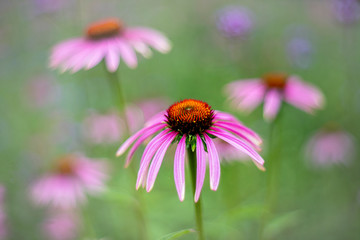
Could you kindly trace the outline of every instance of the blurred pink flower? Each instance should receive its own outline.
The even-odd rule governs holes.
[[[60,95],[60,88],[55,84],[54,80],[50,77],[45,75],[42,75],[35,78],[31,79],[28,83],[26,87],[26,103],[32,107],[42,108],[43,107],[50,105],[54,103],[59,99]]]
[[[251,79],[235,81],[226,86],[226,92],[229,96],[232,105],[242,111],[246,112],[250,112],[256,108],[261,102],[264,102],[264,108],[263,115],[266,120],[273,120],[277,115],[281,107],[282,101],[284,101],[308,113],[312,113],[317,109],[324,107],[324,99],[323,95],[316,87],[304,82],[297,76],[289,76],[279,73],[272,73],[264,76],[264,77],[257,79]]]
[[[64,211],[60,211],[54,210],[49,213],[49,215],[42,225],[44,234],[47,236],[47,239],[52,240],[71,240],[76,239],[77,234],[79,225],[79,221],[76,215],[72,212]]]
[[[83,132],[86,139],[90,142],[95,144],[106,143],[113,143],[119,141],[122,135],[123,135],[124,127],[123,121],[120,118],[116,112],[111,112],[107,114],[99,114],[92,111],[89,116],[84,120],[83,128]]]
[[[5,198],[5,190],[4,186],[0,184],[0,240],[2,240],[6,238],[7,234],[6,217],[4,204]]]
[[[124,121],[116,111],[112,111],[105,114],[101,114],[94,112],[90,112],[89,116],[85,118],[82,130],[86,140],[92,143],[96,144],[100,144],[104,143],[107,144],[117,142],[123,137],[125,129]],[[128,104],[125,110],[130,132],[133,133],[140,129],[144,124],[148,120],[163,109],[166,105],[164,100],[160,98],[156,98],[154,99],[148,99],[142,100],[133,104]]]
[[[356,0],[334,0],[333,3],[333,8],[335,16],[339,22],[346,25],[350,25],[356,23],[360,18],[360,3]]]
[[[84,203],[86,199],[85,193],[96,194],[100,193],[106,189],[105,182],[108,179],[106,162],[102,161],[94,161],[80,154],[72,154],[63,157],[57,160],[56,165],[53,172],[51,172],[41,177],[34,182],[31,187],[31,196],[35,204],[44,205],[50,204],[55,207],[66,209],[74,207],[78,204]]]
[[[338,128],[329,128],[327,127],[320,130],[313,135],[309,140],[306,146],[306,153],[308,158],[313,166],[322,167],[330,166],[336,164],[343,164],[347,165],[351,161],[354,156],[355,152],[355,148],[354,139],[350,134]]]
[[[220,164],[218,152],[213,140],[210,136],[218,137],[251,157],[258,168],[264,171],[264,161],[258,153],[253,148],[258,149],[262,141],[260,137],[250,129],[241,124],[235,117],[229,114],[215,111],[206,103],[198,100],[190,99],[185,99],[170,106],[167,111],[163,111],[147,122],[146,127],[140,130],[124,142],[117,151],[117,156],[124,154],[127,149],[133,144],[126,159],[126,166],[130,163],[131,159],[138,148],[145,140],[160,131],[148,144],[144,151],[140,164],[136,186],[137,190],[141,185],[145,186],[148,193],[153,188],[156,178],[166,152],[170,145],[175,141],[177,145],[174,161],[174,178],[176,187],[180,201],[183,201],[185,196],[185,152],[190,142],[196,143],[197,167],[196,193],[194,199],[195,203],[199,199],[205,176],[206,168],[206,156],[209,160],[210,182],[210,188],[215,191],[218,187],[220,179]]]
[[[89,26],[86,31],[86,36],[79,38],[70,39],[59,44],[54,47],[50,59],[50,67],[55,68],[59,68],[63,71],[71,70],[72,73],[76,72],[83,68],[87,70],[94,67],[104,58],[107,69],[111,72],[115,72],[120,64],[120,56],[131,69],[137,67],[137,58],[135,50],[145,57],[150,57],[152,53],[149,46],[162,53],[167,53],[171,48],[169,40],[161,33],[155,30],[149,28],[139,27],[129,28],[125,26],[123,22],[117,19],[109,19],[97,22]]]

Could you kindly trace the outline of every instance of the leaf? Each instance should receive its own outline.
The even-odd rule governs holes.
[[[182,230],[168,234],[160,238],[159,240],[171,240],[176,239],[187,234],[193,233],[196,232],[194,229],[185,229],[183,230]]]

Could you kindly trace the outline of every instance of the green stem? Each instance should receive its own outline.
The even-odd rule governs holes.
[[[130,132],[129,125],[126,113],[126,104],[122,86],[119,79],[117,71],[113,72],[108,71],[104,61],[104,67],[107,74],[110,86],[113,91],[114,98],[117,103],[120,113],[123,117],[124,122],[125,126],[125,135],[126,139],[129,135],[130,137]],[[139,234],[140,239],[145,240],[147,239],[147,230],[145,218],[143,208],[144,204],[142,200],[141,193],[135,190],[135,195],[137,200],[133,205],[135,213],[137,219]],[[133,165],[131,165],[131,171],[132,177],[136,178],[136,171]]]
[[[128,137],[130,133],[128,119],[127,120],[126,109],[126,103],[124,95],[122,86],[117,71],[113,72],[108,71],[104,63],[105,70],[107,73],[109,83],[111,88],[113,92],[114,97],[119,109],[120,113],[123,117],[124,122],[126,131],[125,133],[125,137]]]
[[[195,211],[196,227],[198,235],[198,239],[200,240],[204,240],[205,239],[204,234],[202,218],[201,198],[201,196],[198,201],[199,202],[194,202]],[[196,153],[194,152],[189,148],[188,149],[189,166],[191,175],[193,191],[193,196],[195,196],[196,184],[196,171],[197,167],[196,158]]]
[[[265,203],[264,210],[261,221],[260,225],[259,236],[259,240],[264,239],[264,233],[265,227],[269,219],[274,212],[277,195],[278,178],[279,176],[281,160],[281,155],[280,157],[281,149],[280,145],[281,141],[280,137],[281,135],[280,120],[281,112],[276,119],[270,124],[269,139],[268,138],[269,150],[267,160],[268,164],[267,165],[267,175]]]

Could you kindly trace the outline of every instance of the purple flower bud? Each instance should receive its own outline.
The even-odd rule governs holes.
[[[217,23],[217,28],[224,36],[232,38],[235,37],[244,37],[248,35],[252,30],[254,26],[253,13],[248,9],[243,7],[235,6],[230,6],[223,9],[218,12]]]

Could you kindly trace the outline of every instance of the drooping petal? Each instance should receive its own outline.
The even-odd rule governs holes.
[[[128,67],[132,68],[136,68],[137,66],[137,59],[136,54],[132,48],[129,43],[118,37],[117,42],[118,47],[121,57],[127,65]]]
[[[163,34],[158,31],[152,29],[141,27],[137,27],[135,28],[127,29],[125,33],[124,34],[126,38],[130,40],[141,41],[149,45],[155,49],[162,53],[166,53],[170,51],[171,50],[171,46],[170,42]]]
[[[162,111],[158,113],[151,117],[145,124],[145,126],[148,126],[153,124],[157,122],[165,122],[166,118],[167,119],[165,115],[166,115],[166,111]]]
[[[167,125],[164,123],[159,122],[157,123],[153,123],[155,124],[146,127],[140,130],[130,137],[121,145],[116,154],[116,156],[118,156],[122,155],[135,140],[148,131],[150,131],[154,128],[156,128],[161,126],[165,127]]]
[[[184,134],[179,142],[177,147],[176,149],[174,161],[174,178],[176,187],[180,201],[183,201],[185,196],[185,172],[184,168],[185,164],[185,152],[186,146],[185,142],[186,138],[186,135]]]
[[[227,126],[233,129],[233,131],[239,131],[253,142],[258,146],[259,146],[262,144],[262,140],[260,136],[249,128],[241,124],[236,123],[232,122],[218,121],[214,123],[214,127],[216,125]]]
[[[216,191],[218,187],[220,179],[220,162],[218,154],[214,143],[210,137],[206,134],[204,132],[204,136],[208,152],[209,160],[210,183],[210,189],[214,191]]]
[[[311,85],[300,80],[300,77],[293,76],[288,79],[286,86],[284,90],[284,99],[289,103],[300,109],[309,113],[313,113],[315,109],[320,109],[324,106],[325,100],[323,95],[319,89]]]
[[[133,146],[130,150],[127,156],[125,166],[126,168],[130,164],[132,157],[133,156],[135,152],[142,143],[149,137],[155,133],[165,127],[163,126],[165,125],[158,125],[158,126],[148,130],[147,132],[144,132],[142,136],[135,142]]]
[[[149,169],[148,174],[147,180],[146,187],[147,192],[151,191],[153,187],[158,173],[162,163],[165,154],[168,148],[176,136],[178,134],[174,132],[170,132],[166,137],[158,150],[155,155]]]
[[[264,101],[264,114],[263,112],[264,118],[268,121],[270,121],[274,119],[278,113],[280,108],[282,99],[282,95],[278,90],[274,89],[270,90],[269,90],[266,95]]]
[[[140,53],[143,57],[148,58],[150,58],[152,55],[152,53],[149,47],[144,43],[140,41],[130,41],[130,43],[136,51]]]
[[[199,200],[204,181],[206,172],[206,162],[205,155],[206,153],[204,149],[203,143],[200,136],[198,135],[196,135],[196,150],[197,160],[197,164],[196,169],[197,167],[196,180],[196,189],[194,199],[195,203],[196,202]]]
[[[251,137],[252,136],[248,137],[248,135],[242,131],[235,128],[225,123],[221,123],[217,122],[212,125],[215,127],[219,127],[229,131],[237,135],[243,139],[247,142],[257,150],[259,151],[261,150],[260,145],[262,144],[258,140]]]
[[[106,47],[104,43],[97,43],[99,44],[94,44],[93,52],[92,53],[88,58],[85,63],[85,69],[88,70],[96,66],[105,56],[107,47]]]
[[[264,161],[260,155],[253,149],[240,139],[232,135],[221,129],[212,127],[208,130],[206,132],[211,134],[227,142],[248,155],[253,159],[256,166],[263,166],[264,162]],[[265,168],[261,167],[258,169],[263,170]]]
[[[86,42],[81,38],[74,38],[76,39],[71,39],[61,43],[57,44],[52,50],[50,58],[50,62],[49,64],[51,68],[55,68],[59,66],[61,64],[67,59],[75,53],[76,53],[78,49],[83,47]]]
[[[115,72],[118,68],[120,61],[119,50],[117,45],[117,41],[116,39],[112,39],[107,41],[107,49],[105,57],[107,69],[111,72]]]
[[[171,135],[170,130],[171,129],[165,129],[165,130],[161,132],[151,140],[145,149],[140,162],[140,167],[138,173],[136,187],[138,189],[144,180],[145,174],[152,158],[166,139]]]

